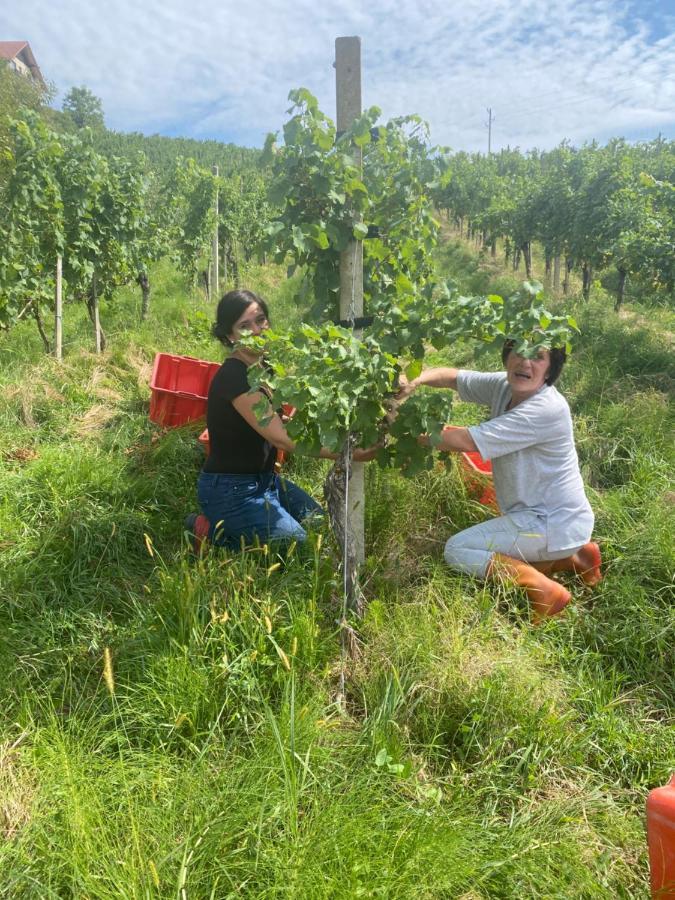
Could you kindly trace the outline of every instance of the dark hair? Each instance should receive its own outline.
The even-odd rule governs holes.
[[[258,304],[265,316],[269,319],[269,311],[266,302],[259,296],[252,291],[236,289],[225,293],[218,304],[216,315],[216,321],[212,328],[212,335],[227,346],[232,346],[232,342],[229,337],[235,324],[249,306],[254,303]]]
[[[553,385],[560,375],[564,364],[566,360],[566,351],[564,347],[550,349],[550,366],[548,375],[545,381],[546,384]],[[516,345],[516,341],[512,339],[507,339],[502,347],[501,356],[502,362],[504,366],[509,355]]]

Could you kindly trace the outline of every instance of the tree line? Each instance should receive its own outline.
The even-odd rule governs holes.
[[[517,269],[523,260],[528,278],[532,277],[532,243],[536,241],[544,248],[546,275],[555,290],[568,290],[570,271],[581,271],[584,296],[588,297],[592,281],[601,270],[614,269],[615,308],[621,307],[628,278],[646,298],[655,297],[672,303],[675,284],[675,142],[660,139],[632,144],[617,138],[602,147],[595,142],[576,149],[567,142],[547,152],[506,149],[491,155],[446,152],[439,156],[441,172],[434,199],[439,207],[447,211],[462,232],[477,237],[496,254],[498,240],[502,240],[506,262]]]
[[[85,88],[72,88],[59,111],[47,107],[52,93],[0,65],[0,329],[29,314],[35,319],[46,347],[51,346],[43,318],[54,306],[57,259],[61,260],[66,299],[85,302],[97,329],[99,296],[111,301],[116,287],[135,280],[143,291],[142,316],[148,315],[151,262],[170,256],[189,279],[209,285],[207,266],[215,225],[214,198],[219,194],[218,237],[223,273],[238,285],[240,262],[265,245],[277,257],[307,268],[318,304],[326,310],[337,291],[339,253],[351,231],[354,212],[367,212],[368,221],[355,227],[368,230],[365,257],[365,299],[373,311],[381,298],[402,290],[430,293],[434,284],[426,252],[437,242],[432,207],[419,199],[423,193],[467,235],[476,238],[496,254],[499,240],[507,262],[532,279],[532,243],[539,242],[545,251],[545,277],[554,290],[568,291],[570,272],[580,270],[586,297],[596,274],[613,267],[617,309],[621,305],[628,279],[646,295],[673,299],[675,274],[675,144],[661,139],[632,145],[618,138],[603,148],[594,143],[577,149],[565,142],[549,152],[506,150],[488,156],[429,149],[424,123],[412,116],[376,128],[365,116],[354,139],[366,148],[366,163],[374,190],[366,191],[359,172],[345,164],[346,154],[332,153],[334,139],[309,94],[299,92],[294,98],[302,112],[285,125],[285,163],[282,168],[270,153],[207,141],[119,133],[106,129],[100,100]],[[304,129],[312,130],[317,147],[306,153]],[[281,230],[280,211],[291,226]]]
[[[212,168],[175,152],[201,142],[166,143],[173,139],[118,135],[105,129],[99,100],[84,88],[73,89],[65,99],[62,114],[45,106],[49,94],[4,68],[0,73],[0,163],[0,328],[5,330],[26,315],[34,318],[47,351],[52,348],[44,318],[54,311],[58,279],[68,300],[85,302],[95,328],[97,348],[106,346],[97,310],[100,296],[111,301],[118,286],[135,280],[142,290],[142,316],[148,315],[151,262],[168,255],[193,283],[201,276],[208,291],[207,262],[216,225],[214,196],[220,195],[218,222],[219,249],[226,269],[237,282],[240,257],[250,259],[269,217],[265,181],[255,164],[260,153],[209,142],[207,160],[217,159],[226,173],[215,175]],[[154,150],[157,164],[152,165],[144,149]]]

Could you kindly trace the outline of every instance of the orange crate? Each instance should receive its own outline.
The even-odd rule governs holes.
[[[667,900],[675,899],[675,774],[673,774],[668,785],[652,789],[648,794],[646,806],[647,816],[647,831],[650,866],[650,877],[652,897]]]
[[[496,507],[496,498],[492,478],[492,467],[490,461],[485,461],[477,451],[461,452],[460,457],[463,469],[463,476],[468,492],[478,500],[482,505]]]
[[[208,391],[212,379],[220,367],[220,363],[210,362],[189,357],[158,353],[155,358],[150,386],[151,390],[150,420],[165,427],[176,427],[191,421],[199,420],[205,416]]]

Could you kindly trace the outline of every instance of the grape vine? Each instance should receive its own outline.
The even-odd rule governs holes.
[[[439,350],[468,337],[498,348],[506,339],[515,339],[518,351],[530,356],[543,347],[568,345],[576,326],[573,319],[548,312],[540,300],[541,284],[526,284],[524,291],[510,297],[461,297],[453,286],[435,280],[432,253],[438,238],[431,197],[438,171],[422,122],[413,116],[378,125],[379,110],[371,108],[341,136],[307,90],[292,91],[291,119],[284,127],[285,146],[277,148],[275,135],[268,138],[265,155],[273,171],[271,200],[279,205],[281,215],[268,227],[268,242],[280,262],[290,256],[295,264],[304,267],[317,299],[317,306],[335,318],[340,253],[352,239],[364,241],[364,301],[372,320],[361,338],[336,324],[304,325],[294,334],[275,329],[250,341],[266,350],[272,372],[259,372],[255,384],[266,381],[299,410],[288,426],[290,435],[309,451],[322,445],[340,451],[351,432],[365,446],[383,440],[385,415],[403,369],[410,378],[419,373],[427,347]],[[419,446],[416,438],[423,431],[437,437],[451,414],[450,392],[418,392],[407,402],[390,428],[390,438],[377,455],[381,464],[398,466],[408,475],[433,466],[431,449]],[[352,147],[363,148],[363,170],[356,167]]]

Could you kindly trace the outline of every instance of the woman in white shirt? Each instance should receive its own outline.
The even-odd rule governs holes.
[[[558,571],[574,571],[590,586],[601,580],[599,545],[590,541],[594,517],[584,491],[573,436],[572,422],[568,404],[554,386],[565,362],[565,349],[540,350],[533,360],[514,353],[514,341],[507,341],[501,353],[506,372],[482,373],[445,367],[426,370],[402,388],[398,399],[403,400],[419,386],[456,389],[461,400],[490,406],[491,418],[478,426],[444,428],[437,450],[478,451],[484,459],[492,461],[494,486],[501,516],[458,533],[446,542],[444,556],[450,567],[484,578],[506,577],[525,589],[530,599],[535,623],[562,612],[572,597],[565,587],[548,576]],[[429,435],[422,435],[419,442],[429,445]]]

